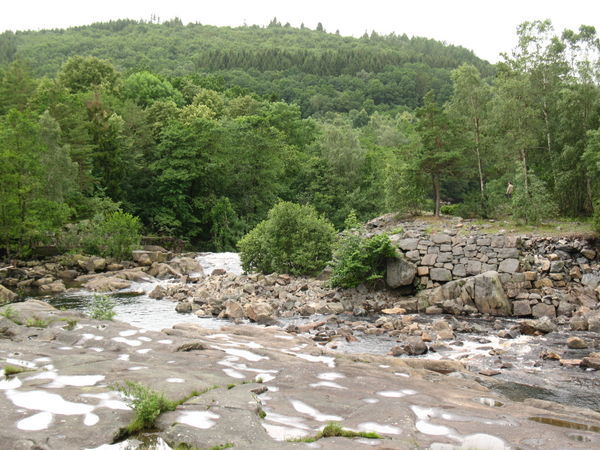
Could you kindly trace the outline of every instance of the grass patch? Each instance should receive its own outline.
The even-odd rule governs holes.
[[[27,319],[25,323],[25,326],[29,327],[42,328],[47,328],[48,326],[51,322],[52,321],[48,319],[48,320],[37,317],[34,316]]]
[[[116,303],[108,297],[104,295],[95,295],[91,304],[89,315],[92,319],[101,320],[112,320],[116,314],[114,310]]]
[[[343,429],[339,423],[329,423],[318,433],[316,435],[302,438],[296,438],[288,440],[290,442],[304,442],[309,443],[314,442],[323,438],[332,437],[341,437],[352,438],[359,437],[371,439],[382,439],[382,436],[374,432],[359,432]]]
[[[152,429],[157,418],[164,412],[175,410],[179,403],[174,401],[169,400],[161,393],[153,390],[147,386],[137,382],[127,381],[123,385],[117,386],[117,389],[125,396],[127,403],[134,411],[134,417],[131,423],[128,425],[126,430],[129,435],[139,431]]]
[[[69,318],[60,318],[60,320],[66,322],[66,323],[63,327],[64,330],[66,330],[70,331],[74,329],[78,322],[78,320],[77,319]]]
[[[19,318],[18,314],[14,309],[12,306],[7,306],[4,310],[0,311],[0,316],[4,317],[14,322],[14,323],[18,325],[22,325],[23,324],[21,320]]]
[[[10,377],[20,373],[32,371],[30,369],[22,367],[18,367],[10,365],[6,365],[3,369],[5,377]]]
[[[264,419],[267,415],[267,413],[261,408],[259,408],[258,411],[258,415],[260,419]]]

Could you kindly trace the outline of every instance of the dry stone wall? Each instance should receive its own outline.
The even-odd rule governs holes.
[[[394,288],[407,285],[407,277],[414,272],[413,284],[421,291],[419,295],[419,309],[426,312],[459,314],[481,312],[497,315],[508,315],[542,317],[571,316],[582,308],[593,310],[599,309],[600,289],[600,251],[596,238],[567,238],[501,234],[488,234],[478,231],[469,231],[459,228],[446,229],[442,232],[428,233],[425,226],[409,225],[405,231],[391,236],[392,241],[397,247],[402,256],[402,261],[389,262],[387,284]]]

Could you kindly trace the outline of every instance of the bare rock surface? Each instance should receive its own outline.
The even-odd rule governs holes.
[[[236,448],[251,449],[305,448],[306,443],[288,443],[288,439],[315,435],[327,422],[337,422],[349,429],[377,432],[382,438],[374,441],[336,437],[318,441],[319,448],[427,448],[433,445],[476,447],[477,441],[500,448],[598,448],[600,437],[592,428],[600,426],[600,413],[545,402],[515,403],[499,396],[476,382],[478,376],[465,372],[458,361],[405,360],[398,358],[369,355],[342,355],[328,352],[308,340],[272,327],[229,326],[215,331],[188,324],[157,332],[134,328],[126,323],[90,320],[75,313],[57,310],[42,302],[30,301],[11,305],[11,313],[0,319],[0,356],[2,363],[29,370],[0,380],[0,442],[2,449],[90,449],[113,443],[134,416],[115,386],[128,380],[142,383],[174,400],[190,397],[171,412],[161,414],[151,435],[169,444],[200,448],[231,444]],[[572,439],[573,430],[550,425],[551,419],[583,424]],[[20,325],[33,318],[48,324],[46,328]],[[547,418],[546,422],[530,420],[536,417]],[[127,441],[134,445],[136,436]]]

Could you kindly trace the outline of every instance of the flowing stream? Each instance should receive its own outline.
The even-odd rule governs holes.
[[[585,356],[585,351],[564,352],[566,336],[575,334],[565,330],[542,337],[522,336],[514,340],[507,340],[496,337],[491,324],[487,324],[488,333],[484,334],[458,333],[456,339],[421,357],[435,359],[444,358],[460,360],[474,372],[491,367],[497,367],[500,356],[513,367],[504,371],[493,379],[488,386],[503,393],[513,400],[522,400],[529,397],[539,398],[600,410],[600,380],[594,371],[562,367],[555,361],[542,361],[539,356],[543,349],[551,349],[561,352],[573,359]],[[130,288],[112,295],[115,302],[116,319],[138,327],[153,330],[169,328],[178,323],[192,323],[205,328],[217,329],[224,325],[231,325],[230,321],[213,318],[200,318],[192,314],[176,313],[174,301],[152,299],[147,295],[159,284],[166,285],[177,281],[158,281],[134,283]],[[397,339],[385,335],[379,336],[357,333],[358,341],[348,342],[342,339],[335,340],[335,350],[346,353],[360,353],[385,354],[398,343]],[[235,274],[243,273],[237,253],[202,253],[195,258],[203,268],[206,275],[217,269],[222,269]],[[54,306],[87,312],[94,295],[93,291],[81,290],[70,290],[66,293],[49,299]],[[319,315],[308,318],[279,319],[280,326],[317,321],[328,318]],[[421,321],[430,321],[439,318],[429,316],[416,318]],[[354,320],[366,319],[340,315],[339,319]],[[501,319],[507,328],[515,319]],[[478,319],[465,319],[472,322]]]

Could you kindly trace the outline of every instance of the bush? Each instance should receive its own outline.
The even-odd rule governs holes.
[[[267,274],[275,272],[288,273],[293,275],[314,274],[322,270],[331,258],[332,245],[335,234],[334,226],[327,220],[319,216],[313,207],[286,202],[281,202],[271,209],[266,220],[260,223],[237,243],[243,268],[248,272],[254,270]]]
[[[545,184],[530,171],[528,178],[528,192],[525,192],[524,181],[524,176],[519,169],[519,174],[516,179],[514,193],[512,199],[513,217],[517,222],[521,222],[527,224],[538,224],[541,220],[549,218],[557,214],[558,209],[551,195],[546,188]]]
[[[461,203],[458,203],[456,204],[445,205],[441,206],[441,213],[445,215],[455,216],[459,216],[458,210],[459,211],[462,205]]]
[[[379,279],[384,276],[388,258],[396,257],[396,252],[389,238],[385,233],[368,238],[364,238],[355,232],[345,232],[340,235],[334,251],[331,285],[347,288],[357,286],[362,283]]]
[[[594,207],[594,211],[592,221],[592,225],[593,229],[596,233],[600,233],[600,200],[598,200],[597,202],[596,200]]]
[[[135,414],[133,420],[129,425],[127,430],[130,434],[139,431],[152,428],[158,416],[164,412],[174,410],[179,402],[170,401],[161,393],[157,392],[138,382],[126,381],[123,386],[117,386],[118,390],[126,397],[128,405],[133,409]]]
[[[141,226],[138,218],[128,213],[116,211],[105,214],[99,214],[90,220],[83,220],[76,224],[70,226],[59,239],[62,250],[67,251],[80,251],[85,253],[121,259],[129,258],[133,249],[139,245],[141,238]]]
[[[100,295],[95,295],[90,307],[89,315],[92,319],[101,320],[112,320],[116,314],[114,307],[116,306],[115,302],[110,299],[106,296]]]

